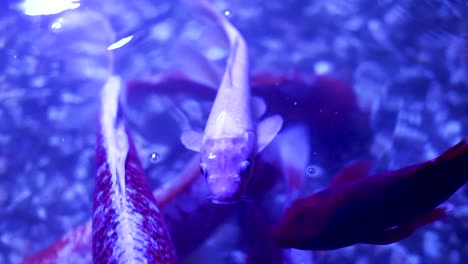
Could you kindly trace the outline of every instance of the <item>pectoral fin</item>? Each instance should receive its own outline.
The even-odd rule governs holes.
[[[267,108],[265,100],[263,98],[256,96],[252,96],[251,98],[252,110],[254,118],[257,120],[262,116],[265,114]]]
[[[203,138],[203,134],[192,130],[188,130],[183,132],[180,138],[182,143],[186,148],[194,151],[199,152],[201,148]]]
[[[362,243],[381,245],[391,244],[399,241],[410,236],[414,231],[423,226],[431,223],[446,217],[450,210],[450,207],[439,207],[432,210],[408,222],[393,228],[385,230],[382,232],[370,238],[365,239]]]
[[[280,130],[282,126],[283,122],[283,118],[279,115],[275,115],[266,118],[261,121],[257,126],[257,153],[259,153],[273,140]]]

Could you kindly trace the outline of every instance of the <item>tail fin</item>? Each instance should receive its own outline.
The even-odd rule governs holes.
[[[468,163],[468,139],[464,138],[458,143],[449,149],[433,160],[434,161],[442,162],[444,161],[448,161],[458,157],[464,156],[467,160]]]
[[[230,50],[227,61],[226,73],[224,74],[221,86],[225,83],[229,84],[233,82],[248,83],[245,75],[245,71],[248,67],[248,52],[246,43],[243,37],[240,33],[229,21],[226,17],[215,10],[213,4],[205,0],[193,1],[195,0],[186,0],[186,2],[193,6],[198,11],[210,19],[216,22],[224,31],[227,39],[229,40]],[[233,66],[237,64],[237,68]]]

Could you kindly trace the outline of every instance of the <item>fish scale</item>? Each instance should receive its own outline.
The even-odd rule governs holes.
[[[96,178],[93,218],[93,263],[176,263],[177,258],[173,244],[162,215],[157,207],[148,182],[140,162],[133,142],[124,119],[117,115],[120,79],[111,77],[103,92],[103,107],[101,123],[101,131],[98,135],[96,153],[96,167],[98,168]]]

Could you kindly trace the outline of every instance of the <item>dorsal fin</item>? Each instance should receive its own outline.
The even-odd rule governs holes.
[[[362,160],[355,162],[341,171],[331,182],[328,187],[336,187],[343,184],[347,184],[368,176],[369,172],[372,168],[374,164],[374,161],[370,160]]]

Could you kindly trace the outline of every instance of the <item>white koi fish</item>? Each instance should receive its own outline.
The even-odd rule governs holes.
[[[267,118],[258,123],[254,121],[252,108],[259,109],[256,113],[261,114],[266,108],[260,101],[252,100],[249,82],[249,63],[246,42],[234,26],[222,15],[218,14],[210,4],[204,1],[196,1],[196,7],[200,7],[203,12],[222,27],[229,41],[230,51],[227,61],[227,65],[218,90],[203,134],[191,130],[183,133],[181,137],[182,143],[189,149],[200,152],[201,159],[200,168],[201,172],[206,178],[214,203],[231,203],[239,201],[252,175],[256,155],[264,149],[274,138],[282,127],[283,121],[282,117],[278,115]]]

